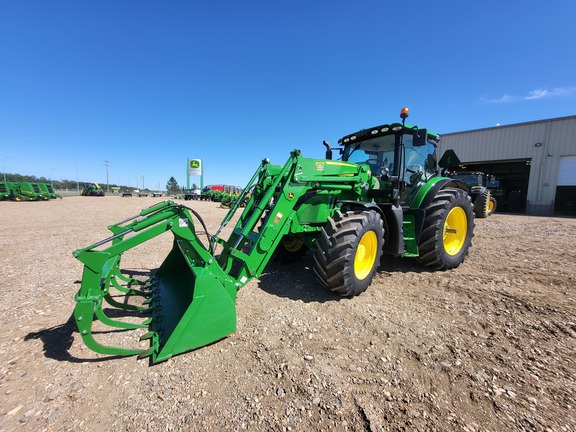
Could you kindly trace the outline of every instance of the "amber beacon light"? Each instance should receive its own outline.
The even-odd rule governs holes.
[[[409,109],[406,107],[405,107],[401,109],[400,116],[402,119],[406,119],[409,115]]]

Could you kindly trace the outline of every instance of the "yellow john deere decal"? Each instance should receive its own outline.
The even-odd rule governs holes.
[[[331,161],[326,161],[325,163],[328,165],[334,165],[343,166],[354,167],[357,165],[345,162]]]
[[[278,224],[283,216],[284,215],[280,212],[279,211],[274,219],[274,223],[277,224]]]

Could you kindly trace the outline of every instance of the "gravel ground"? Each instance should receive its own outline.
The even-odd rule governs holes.
[[[311,255],[291,266],[272,262],[263,276],[242,288],[237,299],[238,331],[221,341],[154,366],[134,357],[111,358],[94,353],[82,345],[72,315],[83,266],[70,252],[109,236],[107,226],[133,215],[162,198],[73,197],[47,202],[0,202],[0,266],[2,285],[0,292],[0,431],[101,431],[246,430],[259,431],[340,431],[418,430],[495,431],[509,430],[576,431],[576,300],[576,219],[546,218],[497,214],[476,222],[475,236],[468,260],[456,270],[432,273],[413,260],[384,260],[370,289],[355,299],[339,299],[318,285],[313,276]],[[126,261],[131,268],[144,272],[161,264],[170,247],[172,236],[167,234],[136,249]],[[202,215],[213,233],[226,211],[209,202],[186,202]],[[120,336],[127,345],[138,345],[139,331],[129,331]]]

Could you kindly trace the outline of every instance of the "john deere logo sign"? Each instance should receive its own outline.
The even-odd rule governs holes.
[[[201,176],[202,172],[201,159],[188,159],[188,171],[189,175],[196,176]]]

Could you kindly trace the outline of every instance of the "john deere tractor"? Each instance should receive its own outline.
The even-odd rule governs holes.
[[[81,192],[81,196],[105,196],[105,194],[103,188],[97,183],[92,183],[90,184],[86,184]]]
[[[461,181],[467,185],[474,207],[475,216],[479,218],[486,218],[495,212],[497,204],[496,200],[492,195],[491,188],[498,184],[498,181],[492,176],[487,175],[481,172],[469,171],[458,171],[450,175],[450,177]]]
[[[149,357],[152,364],[222,339],[236,329],[236,292],[252,279],[260,276],[273,256],[283,261],[294,261],[311,249],[314,272],[320,284],[343,297],[357,296],[368,288],[377,270],[383,253],[397,257],[410,257],[435,270],[453,269],[464,261],[473,238],[474,217],[472,204],[464,183],[440,175],[435,154],[439,136],[427,130],[404,124],[409,110],[402,109],[402,122],[390,123],[346,135],[333,150],[327,142],[325,159],[304,158],[299,150],[293,150],[285,165],[275,165],[264,159],[247,185],[227,213],[217,231],[210,235],[200,215],[191,209],[168,200],[143,210],[139,214],[109,227],[111,236],[73,253],[84,265],[81,287],[76,296],[75,319],[84,342],[93,350],[104,354]],[[123,253],[167,231],[173,233],[173,247],[158,269],[145,281],[134,278],[120,265]],[[148,329],[140,338],[151,342],[148,349],[118,347],[97,342],[93,328],[95,320],[116,329]],[[139,323],[119,318],[135,314],[150,315],[146,321]],[[221,234],[232,220],[237,220],[228,236]],[[207,236],[198,236],[198,223]],[[246,203],[240,215],[236,215],[242,201]],[[332,156],[335,150],[340,157],[336,161]],[[110,307],[120,310],[109,314]]]

